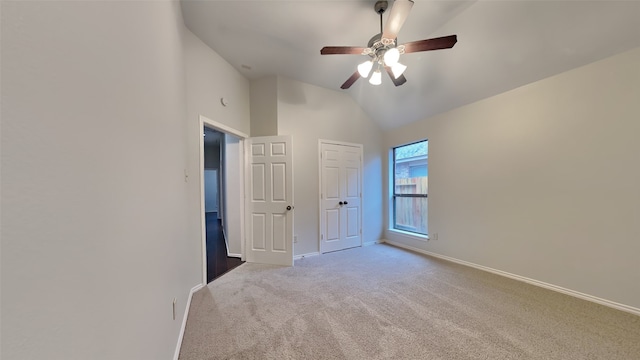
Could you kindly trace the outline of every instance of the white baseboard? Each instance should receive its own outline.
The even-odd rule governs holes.
[[[227,254],[228,257],[234,257],[241,258],[244,262],[244,259],[242,259],[242,255],[240,254],[234,253],[230,253],[229,250],[229,245],[226,233],[223,227],[223,237],[224,237]]]
[[[178,360],[186,326],[191,301],[194,293],[204,287],[202,284],[200,284],[193,287],[190,291],[187,301],[182,323],[176,348],[174,355],[174,360]]]
[[[318,252],[314,252],[310,253],[297,255],[294,256],[294,260],[298,260],[307,257],[320,255],[320,253]]]
[[[313,252],[311,253],[303,254],[294,256],[294,260],[296,260],[300,259],[304,257],[314,256],[321,255],[321,253],[319,252]],[[363,242],[361,246],[363,247],[372,245],[379,244],[385,242],[385,240],[384,239],[380,239],[380,240],[368,242]]]
[[[369,246],[382,243],[383,242],[385,241],[382,239],[380,240],[367,242],[363,242],[362,247]]]
[[[227,239],[226,233],[224,227],[222,229],[223,236],[225,243],[225,247],[227,252],[227,256],[232,256],[229,252],[229,245]]]
[[[391,245],[445,260],[474,268],[492,273],[513,279],[551,290],[585,300],[640,316],[640,308],[638,308],[604,299],[594,296],[558,286],[507,272],[465,261],[431,252],[397,242],[385,239],[382,241]]]

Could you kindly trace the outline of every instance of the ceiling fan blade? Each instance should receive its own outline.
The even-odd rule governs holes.
[[[391,67],[386,66],[385,68],[388,74],[395,86],[399,86],[403,84],[407,81],[403,74],[402,76],[401,74],[398,78],[395,78],[393,73]]]
[[[404,53],[411,53],[425,51],[444,49],[451,48],[456,44],[457,40],[457,36],[455,35],[448,36],[442,37],[411,42],[404,44]]]
[[[326,46],[328,47],[323,47],[320,52],[322,56],[323,55],[347,54],[361,55],[366,48],[362,47],[340,46]]]
[[[411,9],[414,3],[412,0],[395,0],[394,2],[383,31],[382,38],[385,39],[395,40]]]
[[[341,85],[341,89],[347,89],[351,87],[360,76],[359,72],[357,70],[354,74]]]

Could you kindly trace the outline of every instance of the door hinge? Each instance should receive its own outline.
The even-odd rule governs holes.
[[[321,240],[325,239],[324,238],[322,233],[321,236]]]

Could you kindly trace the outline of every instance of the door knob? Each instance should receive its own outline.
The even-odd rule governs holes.
[[[295,208],[291,206],[287,206],[286,209],[288,211],[292,210],[293,209]]]
[[[343,204],[342,200],[341,202],[340,200],[339,205],[342,206]]]
[[[347,205],[349,203],[346,201],[344,201],[344,205]]]

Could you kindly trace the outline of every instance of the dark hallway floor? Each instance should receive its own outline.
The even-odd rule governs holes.
[[[217,217],[217,212],[206,213],[206,237],[207,259],[207,284],[228,271],[244,263],[240,258],[228,257],[221,222]]]

